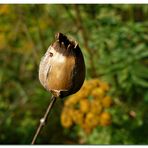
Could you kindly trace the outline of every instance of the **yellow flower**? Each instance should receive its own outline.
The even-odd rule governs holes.
[[[91,105],[91,112],[95,114],[97,114],[101,113],[101,112],[103,108],[103,107],[100,101],[98,100],[94,100],[96,99],[92,100]]]
[[[103,98],[104,94],[104,91],[100,88],[96,88],[92,91],[91,95],[96,98]]]
[[[77,124],[81,124],[79,125],[83,124],[83,113],[79,110],[74,110],[73,114],[73,118],[72,116],[74,122]]]
[[[83,95],[83,97],[87,97],[91,91],[92,90],[92,86],[88,84],[85,83],[82,87],[78,93],[84,94]],[[76,94],[77,94],[77,93],[76,92]]]
[[[92,128],[96,126],[97,126],[98,122],[97,115],[93,114],[95,113],[89,112],[90,113],[86,114],[85,120],[85,124],[89,127]]]
[[[87,96],[87,94],[88,96],[87,91],[81,90],[79,91],[75,94],[73,96],[77,98],[79,99],[77,100],[79,100]]]
[[[105,126],[112,124],[111,123],[111,114],[107,112],[103,112],[100,116],[100,125]]]
[[[109,89],[109,85],[105,82],[100,82],[100,88],[104,91],[108,91]]]
[[[81,128],[88,134],[98,125],[106,126],[110,124],[111,124],[111,114],[106,112],[102,112],[104,111],[104,108],[110,107],[112,103],[112,101],[111,97],[107,96],[104,95],[106,95],[106,91],[108,91],[109,87],[109,85],[108,84],[97,79],[91,79],[93,80],[89,80],[85,81],[80,91],[79,91],[75,94],[71,96],[66,100],[65,99],[64,108],[61,117],[61,122],[63,126],[67,128],[69,127],[74,123],[80,125]],[[91,100],[88,100],[89,96]]]
[[[65,99],[64,105],[68,107],[74,107],[78,102],[80,98],[75,96],[76,95],[74,95],[70,96],[66,101]]]
[[[67,115],[71,117],[73,117],[75,110],[74,108],[65,106],[63,110],[63,112]]]
[[[90,109],[90,103],[87,99],[84,99],[80,100],[80,109],[83,113],[87,113]]]
[[[93,80],[89,80],[89,85],[90,85],[94,88],[99,86],[100,80],[98,79],[91,79]]]
[[[112,104],[112,100],[110,96],[107,96],[103,98],[102,101],[103,107],[107,108],[111,106]]]
[[[10,11],[10,6],[5,4],[4,4],[0,6],[0,14],[8,14]]]
[[[72,126],[73,122],[72,121],[72,117],[64,111],[63,113],[62,111],[61,119],[61,123],[63,127],[68,128]]]

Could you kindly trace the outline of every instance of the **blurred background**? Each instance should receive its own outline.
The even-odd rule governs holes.
[[[30,4],[20,4],[12,5],[1,4],[0,7],[0,144],[30,144],[40,119],[44,113],[50,100],[50,95],[40,84],[38,78],[38,69],[40,60],[49,46],[54,40],[55,33],[61,32],[74,39],[78,42],[84,55],[86,66],[86,81],[80,91],[74,95],[57,101],[50,115],[47,123],[40,134],[37,140],[36,144],[148,144],[148,65],[148,5],[115,5],[117,4],[107,5],[97,4],[93,5],[87,4],[83,5],[65,4],[61,5],[48,4],[44,5]]]

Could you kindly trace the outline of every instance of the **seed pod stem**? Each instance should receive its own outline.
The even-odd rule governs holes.
[[[53,95],[52,94],[51,100],[47,109],[43,117],[43,118],[40,119],[40,123],[37,129],[32,141],[31,144],[35,144],[35,142],[41,130],[45,124],[49,114],[56,100],[56,97]]]

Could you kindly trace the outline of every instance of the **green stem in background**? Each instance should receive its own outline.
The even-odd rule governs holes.
[[[36,20],[35,18],[36,22],[36,24],[38,31],[38,33],[40,40],[41,45],[43,49],[46,49],[45,41],[44,36],[40,27],[39,22],[39,18],[36,14],[35,16]],[[34,5],[37,12],[40,8],[39,5]]]
[[[81,15],[80,8],[79,10],[79,5],[74,4],[74,8],[76,16],[76,24],[78,28],[78,29],[80,32],[84,42],[82,43],[84,43],[84,47],[89,54],[90,55],[89,58],[89,62],[91,66],[91,75],[92,77],[96,77],[97,75],[96,68],[93,60],[94,54],[93,50],[89,48],[88,41],[89,41],[88,38],[88,34],[84,26],[83,21]]]

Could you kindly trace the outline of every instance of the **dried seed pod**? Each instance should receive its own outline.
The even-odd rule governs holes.
[[[55,96],[58,97],[64,97],[72,94],[77,92],[81,87],[84,81],[85,77],[85,65],[83,56],[81,51],[77,43],[68,39],[66,36],[61,33],[57,33],[55,38],[56,38],[55,42],[49,46],[49,47],[42,59],[40,63],[39,70],[39,79],[42,85]]]

